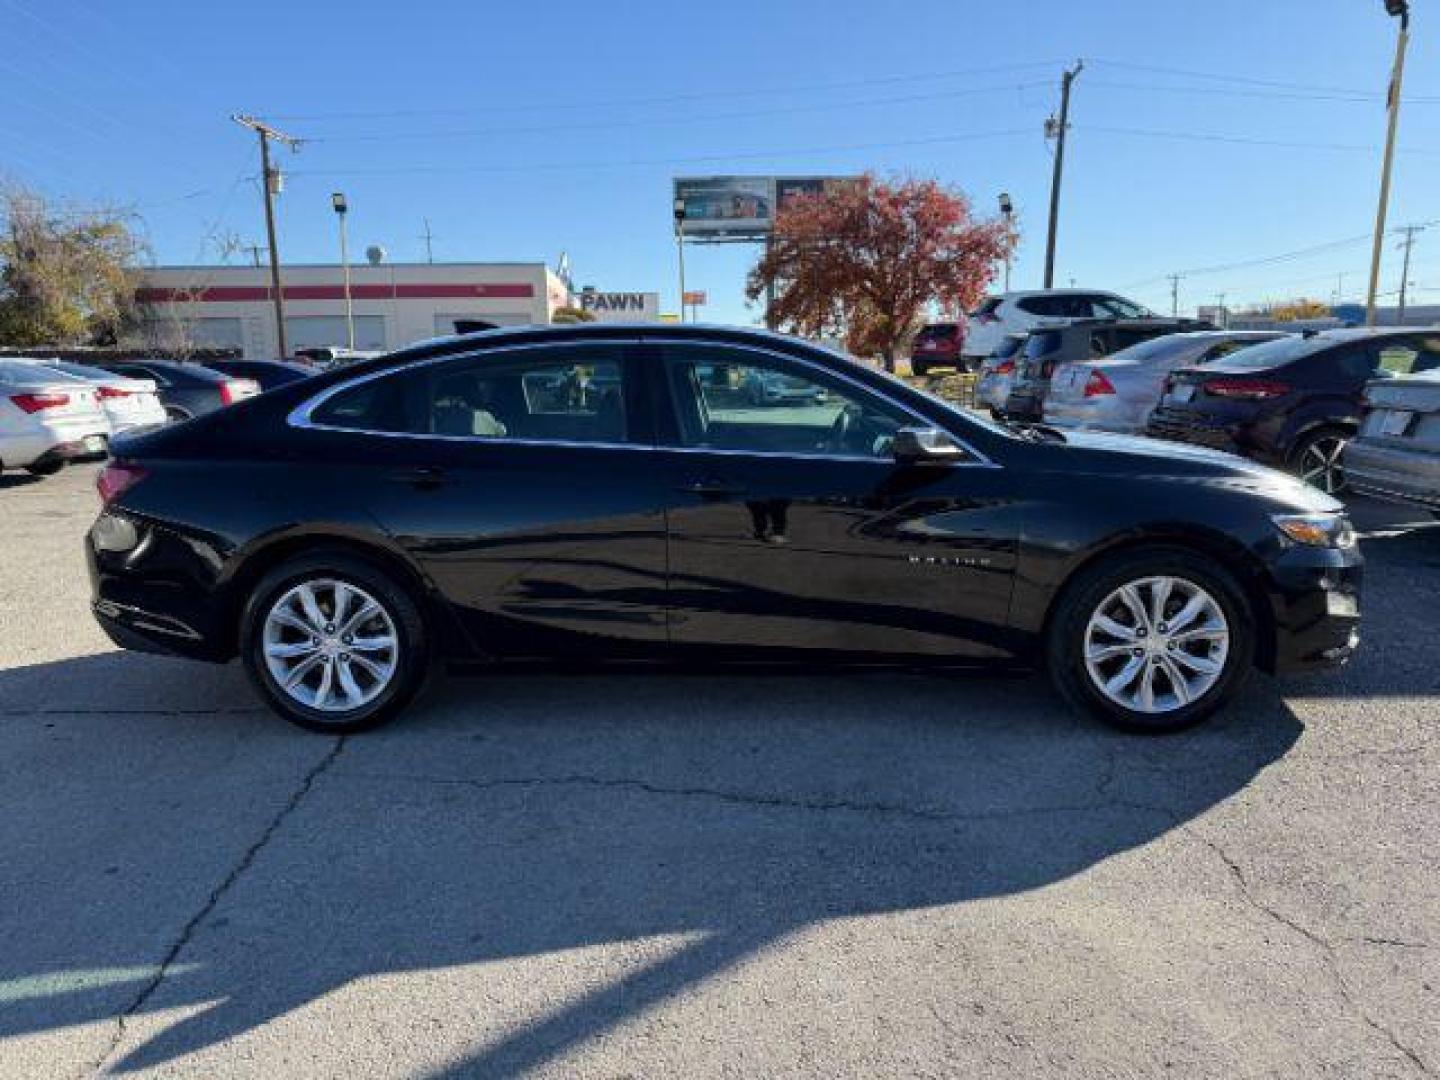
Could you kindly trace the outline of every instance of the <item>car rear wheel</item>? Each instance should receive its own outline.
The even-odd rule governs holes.
[[[419,609],[406,588],[364,560],[338,553],[308,556],[288,563],[267,574],[252,592],[241,620],[241,651],[247,673],[265,701],[279,715],[308,730],[342,735],[372,728],[394,717],[411,701],[423,683],[428,668],[426,635]]]
[[[25,471],[37,477],[46,477],[51,476],[59,472],[65,464],[62,458],[39,464],[25,465]]]
[[[1052,622],[1047,656],[1053,681],[1072,704],[1122,729],[1147,732],[1178,731],[1208,718],[1240,688],[1253,660],[1254,641],[1247,601],[1231,575],[1216,562],[1185,550],[1158,549],[1130,552],[1088,569],[1064,592]]]
[[[1331,495],[1343,494],[1348,484],[1343,461],[1343,452],[1349,440],[1347,433],[1337,429],[1326,429],[1306,435],[1291,453],[1292,470],[1304,481]]]

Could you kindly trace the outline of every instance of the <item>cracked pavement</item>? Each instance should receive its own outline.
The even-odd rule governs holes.
[[[0,481],[6,558],[0,571],[0,991],[0,1076],[83,1077],[108,1074],[225,1077],[908,1075],[1421,1077],[1440,1071],[1436,727],[1440,725],[1440,526],[1375,504],[1356,507],[1369,560],[1364,651],[1339,675],[1253,681],[1236,706],[1212,725],[1174,738],[1117,735],[1065,713],[1040,679],[877,673],[502,672],[442,681],[401,724],[343,741],[298,733],[257,707],[239,671],[114,652],[91,623],[79,539],[94,514],[91,468],[75,468],[47,482]]]

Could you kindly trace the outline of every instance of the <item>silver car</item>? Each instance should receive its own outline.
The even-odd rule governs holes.
[[[1343,459],[1345,474],[1352,490],[1386,500],[1419,506],[1440,514],[1440,370],[1412,376],[1403,376],[1371,382],[1366,389],[1366,411],[1359,435],[1346,446]]]
[[[982,364],[975,391],[976,403],[998,415],[1003,409],[1014,382],[1016,366],[1028,333],[1006,334]]]
[[[1121,350],[1103,359],[1059,365],[1052,375],[1043,413],[1045,422],[1053,426],[1143,434],[1150,413],[1159,402],[1167,376],[1176,368],[1202,365],[1250,345],[1284,336],[1274,331],[1192,331],[1158,337]]]

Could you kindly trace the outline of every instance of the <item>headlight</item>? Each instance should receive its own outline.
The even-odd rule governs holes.
[[[1291,515],[1276,515],[1272,519],[1281,532],[1293,542],[1307,546],[1343,549],[1353,547],[1356,541],[1354,531],[1347,516],[1341,513],[1312,513]]]

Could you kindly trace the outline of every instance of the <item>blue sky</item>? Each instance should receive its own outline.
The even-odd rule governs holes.
[[[604,289],[658,289],[672,310],[676,280],[668,188],[673,174],[874,172],[934,177],[965,190],[987,215],[1001,189],[1013,194],[1023,232],[1014,286],[1039,285],[1051,159],[1041,132],[1065,64],[1086,60],[1075,89],[1056,283],[1115,288],[1168,310],[1170,273],[1241,263],[1326,245],[1312,254],[1184,278],[1180,306],[1305,295],[1363,294],[1384,124],[1383,99],[1396,30],[1379,0],[1049,0],[928,3],[821,2],[572,4],[251,2],[231,5],[177,0],[0,0],[1,173],[79,207],[110,201],[137,206],[156,262],[217,261],[222,240],[263,241],[254,137],[227,120],[231,111],[253,112],[308,140],[299,154],[281,153],[288,184],[279,204],[282,255],[289,262],[331,261],[337,256],[330,191],[349,194],[352,248],[379,242],[397,262],[424,259],[423,219],[433,228],[435,261],[572,260],[577,281]],[[1390,224],[1440,220],[1440,8],[1416,0]],[[756,321],[741,295],[752,248],[690,249],[687,284],[708,290],[714,321]],[[1440,302],[1440,223],[1415,245],[1415,302]],[[1382,290],[1398,286],[1399,254],[1389,249]]]

